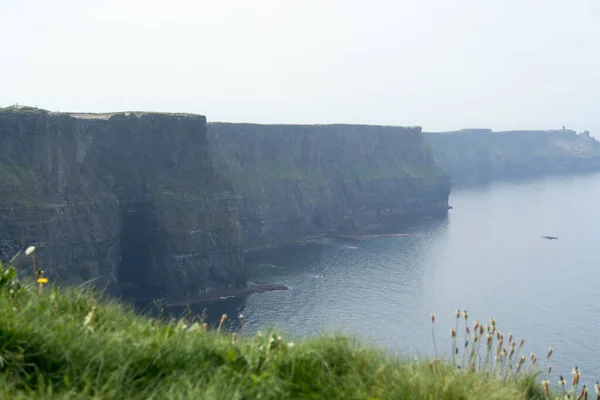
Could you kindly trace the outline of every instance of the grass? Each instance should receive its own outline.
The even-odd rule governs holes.
[[[12,113],[33,114],[46,114],[49,112],[48,111],[40,108],[28,106],[16,105],[13,105],[5,107],[0,107],[0,113]]]
[[[362,346],[350,338],[329,335],[293,343],[272,332],[247,337],[244,332],[227,333],[225,315],[218,327],[209,330],[201,317],[194,319],[190,314],[178,320],[155,319],[137,314],[127,305],[95,294],[91,289],[54,287],[16,280],[14,269],[5,267],[0,274],[0,398],[34,398],[197,399],[471,399],[544,399],[543,386],[536,382],[536,374],[524,369],[507,377],[492,368],[482,367],[474,362],[470,368],[456,369],[456,360],[410,360],[388,355],[379,350]],[[38,282],[44,282],[43,273],[37,272]]]

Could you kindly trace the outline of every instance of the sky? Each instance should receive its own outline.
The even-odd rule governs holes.
[[[519,129],[552,129],[566,127],[600,136],[600,0],[263,0],[167,0],[0,0],[0,107],[18,103],[58,111],[102,112],[130,110],[201,113],[212,121],[271,123],[350,123],[422,126],[427,132],[466,128]]]

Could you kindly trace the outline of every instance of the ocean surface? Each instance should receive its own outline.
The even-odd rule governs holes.
[[[253,332],[275,326],[295,338],[316,335],[323,331],[351,334],[364,342],[407,356],[426,356],[434,353],[429,313],[436,313],[435,334],[439,353],[451,354],[449,329],[456,327],[455,309],[468,310],[471,325],[476,320],[486,323],[493,317],[506,338],[511,331],[519,342],[523,337],[526,341],[524,355],[535,351],[541,363],[549,346],[553,346],[553,380],[563,373],[569,381],[573,366],[578,366],[589,388],[600,376],[600,173],[574,176],[555,176],[454,189],[449,202],[453,207],[447,218],[423,220],[410,226],[398,227],[398,233],[411,233],[411,236],[374,238],[355,240],[323,239],[310,243],[256,254],[249,258],[251,281],[287,284],[291,290],[251,295],[244,299],[230,299],[208,307],[214,317],[224,312],[231,317],[244,313],[247,330]],[[464,324],[462,320],[459,325],[459,342],[463,341]],[[239,327],[239,320],[231,318],[232,329]],[[557,236],[559,240],[545,240],[540,236]]]

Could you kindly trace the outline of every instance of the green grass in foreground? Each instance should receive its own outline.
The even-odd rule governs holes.
[[[492,372],[470,372],[453,368],[452,362],[404,360],[387,355],[381,351],[361,346],[348,338],[333,336],[325,336],[293,344],[273,333],[246,337],[242,333],[235,335],[219,329],[207,330],[204,323],[180,320],[167,322],[138,315],[129,307],[116,301],[94,297],[91,291],[72,288],[21,286],[9,268],[0,272],[0,398],[31,398],[218,399],[476,399],[545,399],[542,387],[531,374],[526,373],[504,380]]]

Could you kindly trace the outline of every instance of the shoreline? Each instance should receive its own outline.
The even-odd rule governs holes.
[[[394,237],[417,236],[422,236],[422,234],[416,233],[392,233],[388,234],[370,234],[348,235],[340,235],[336,236],[339,238],[346,239],[360,239],[375,238]]]
[[[166,307],[172,307],[185,306],[191,304],[195,304],[212,303],[238,297],[245,297],[255,293],[261,293],[275,291],[289,290],[288,286],[281,284],[255,284],[246,288],[238,289],[232,289],[212,292],[204,296],[194,296],[183,299],[166,300]]]

